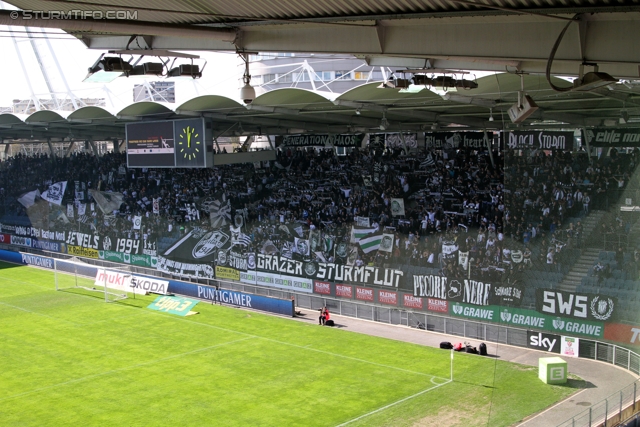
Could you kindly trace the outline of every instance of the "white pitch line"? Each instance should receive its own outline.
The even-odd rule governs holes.
[[[66,385],[80,382],[96,378],[131,369],[133,369],[177,358],[188,355],[204,352],[211,349],[232,344],[250,339],[250,337],[240,339],[215,345],[193,350],[186,352],[162,358],[125,367],[115,369],[74,379],[60,383],[47,386],[5,397],[0,399],[0,402],[16,398],[46,390]]]
[[[419,396],[423,394],[452,382],[450,379],[446,382],[429,388],[419,392],[413,395],[409,396],[387,405],[353,419],[341,424],[340,424],[335,427],[342,427],[369,416],[382,411],[399,404]]]

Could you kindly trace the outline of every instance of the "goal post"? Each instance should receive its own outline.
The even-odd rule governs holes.
[[[113,302],[128,298],[129,293],[135,291],[132,287],[131,276],[132,278],[130,266],[106,267],[102,267],[89,264],[81,261],[76,258],[68,260],[54,260],[54,273],[55,287],[57,291],[77,291],[81,293],[94,293],[101,294],[104,298],[105,302]]]

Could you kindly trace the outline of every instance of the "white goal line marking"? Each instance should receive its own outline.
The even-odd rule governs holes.
[[[40,392],[46,390],[80,382],[120,372],[174,359],[193,354],[204,352],[215,348],[224,346],[251,339],[251,337],[247,337],[232,341],[197,349],[182,353],[173,355],[158,359],[120,368],[115,369],[74,379],[60,383],[50,385],[27,391],[13,395],[0,398],[0,401],[4,401]]]
[[[419,396],[428,392],[452,382],[452,380],[447,380],[445,383],[439,384],[429,388],[421,391],[413,395],[409,396],[387,405],[365,414],[341,424],[340,424],[335,427],[342,427],[372,415],[376,413],[381,412],[387,409]]]

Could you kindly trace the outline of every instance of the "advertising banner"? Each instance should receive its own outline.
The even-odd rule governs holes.
[[[356,299],[366,301],[373,302],[374,300],[374,290],[368,288],[356,287]]]
[[[67,245],[67,254],[71,255],[89,258],[93,258],[97,259],[99,258],[99,254],[98,250],[93,249],[79,246],[71,245]]]
[[[379,290],[378,293],[378,302],[382,304],[393,305],[398,305],[398,296],[397,292],[383,290]]]
[[[117,290],[125,293],[130,292],[143,295],[147,293],[144,289],[135,287],[131,280],[132,276],[130,274],[126,274],[122,272],[107,270],[99,268],[97,269],[95,278],[94,285],[101,287],[105,286],[108,288]]]
[[[0,243],[9,244],[11,243],[11,236],[8,234],[0,234]]]
[[[226,279],[239,281],[240,279],[240,272],[237,270],[232,268],[217,266],[215,268],[215,272],[216,278],[221,279]]]
[[[168,289],[169,283],[168,281],[152,277],[136,275],[131,275],[130,282],[130,286],[135,289],[136,289],[136,293],[142,293],[138,291],[141,291],[145,293],[166,294],[168,293]]]
[[[563,336],[561,338],[561,346],[560,355],[564,356],[577,358],[579,353],[579,338]]]
[[[527,347],[534,349],[548,351],[546,352],[560,353],[560,345],[561,337],[558,335],[550,334],[539,332],[531,331],[527,331]]]
[[[294,301],[249,294],[221,289],[217,290],[213,287],[181,282],[171,280],[169,286],[169,291],[172,293],[213,301],[217,301],[235,306],[264,311],[290,316],[294,316]]]
[[[309,293],[313,293],[313,284],[312,280],[291,276],[286,276],[260,272],[256,272],[256,284],[259,285],[277,288],[292,291]]]
[[[124,254],[125,262],[128,262],[125,260],[129,259],[129,264],[133,265],[145,267],[156,268],[157,266],[157,258],[156,256],[132,254]]]
[[[44,257],[28,254],[20,253],[22,263],[27,265],[31,265],[44,268],[50,269],[54,269],[54,260],[51,258]]]
[[[246,272],[240,271],[240,281],[243,283],[250,284],[254,284],[254,286],[257,282],[257,276],[255,271],[250,270]]]
[[[414,297],[414,296],[408,294],[404,294],[403,297],[403,306],[408,308],[423,309],[423,299],[418,297]]]
[[[615,309],[617,305],[617,298],[595,294],[573,293],[557,290],[551,290],[538,288],[536,291],[536,309],[538,312],[550,315],[563,316],[580,319],[599,321],[609,321],[617,318],[617,313]]]
[[[331,294],[331,284],[328,282],[314,281],[314,293],[329,295]]]
[[[336,284],[336,296],[338,297],[349,298],[353,298],[353,286],[342,284]]]
[[[546,315],[532,310],[502,307],[494,307],[499,310],[500,318],[498,321],[506,324],[528,328],[534,328],[546,330],[558,333],[563,332],[567,334],[578,335],[583,335],[591,337],[602,338],[604,331],[604,324],[601,322],[560,317]]]
[[[158,311],[184,316],[192,315],[197,313],[191,310],[200,301],[174,296],[160,296],[146,308]]]
[[[39,240],[32,237],[32,247],[38,249],[55,252],[63,252],[63,248],[61,243],[44,240]]]
[[[486,321],[498,321],[498,312],[497,307],[487,306],[481,307],[457,302],[449,305],[449,314],[456,317],[460,317],[477,320]]]
[[[506,138],[506,147],[510,149],[527,149],[550,150],[566,150],[571,151],[573,148],[574,136],[574,132],[570,131],[552,131],[548,130],[540,131],[533,131],[515,131],[507,132],[503,134]]]
[[[32,245],[32,239],[27,237],[22,237],[18,236],[12,235],[10,237],[10,244],[18,246],[27,247],[31,247]]]
[[[427,310],[442,313],[449,313],[449,305],[448,301],[434,298],[427,298]]]
[[[605,339],[628,345],[640,346],[640,326],[635,326],[626,324],[612,323],[605,324],[604,337]]]
[[[592,129],[586,129],[586,136],[583,131],[584,140],[588,142],[591,147],[640,147],[640,128],[621,128],[617,129],[607,128],[594,128]]]

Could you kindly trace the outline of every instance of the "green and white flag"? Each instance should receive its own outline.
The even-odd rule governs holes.
[[[358,244],[359,242],[360,246],[364,253],[369,253],[379,249],[383,239],[383,234],[379,234],[375,235],[371,235],[367,237],[359,239]]]
[[[376,228],[360,228],[352,227],[352,229],[350,243],[357,243],[363,238],[379,230]]]

